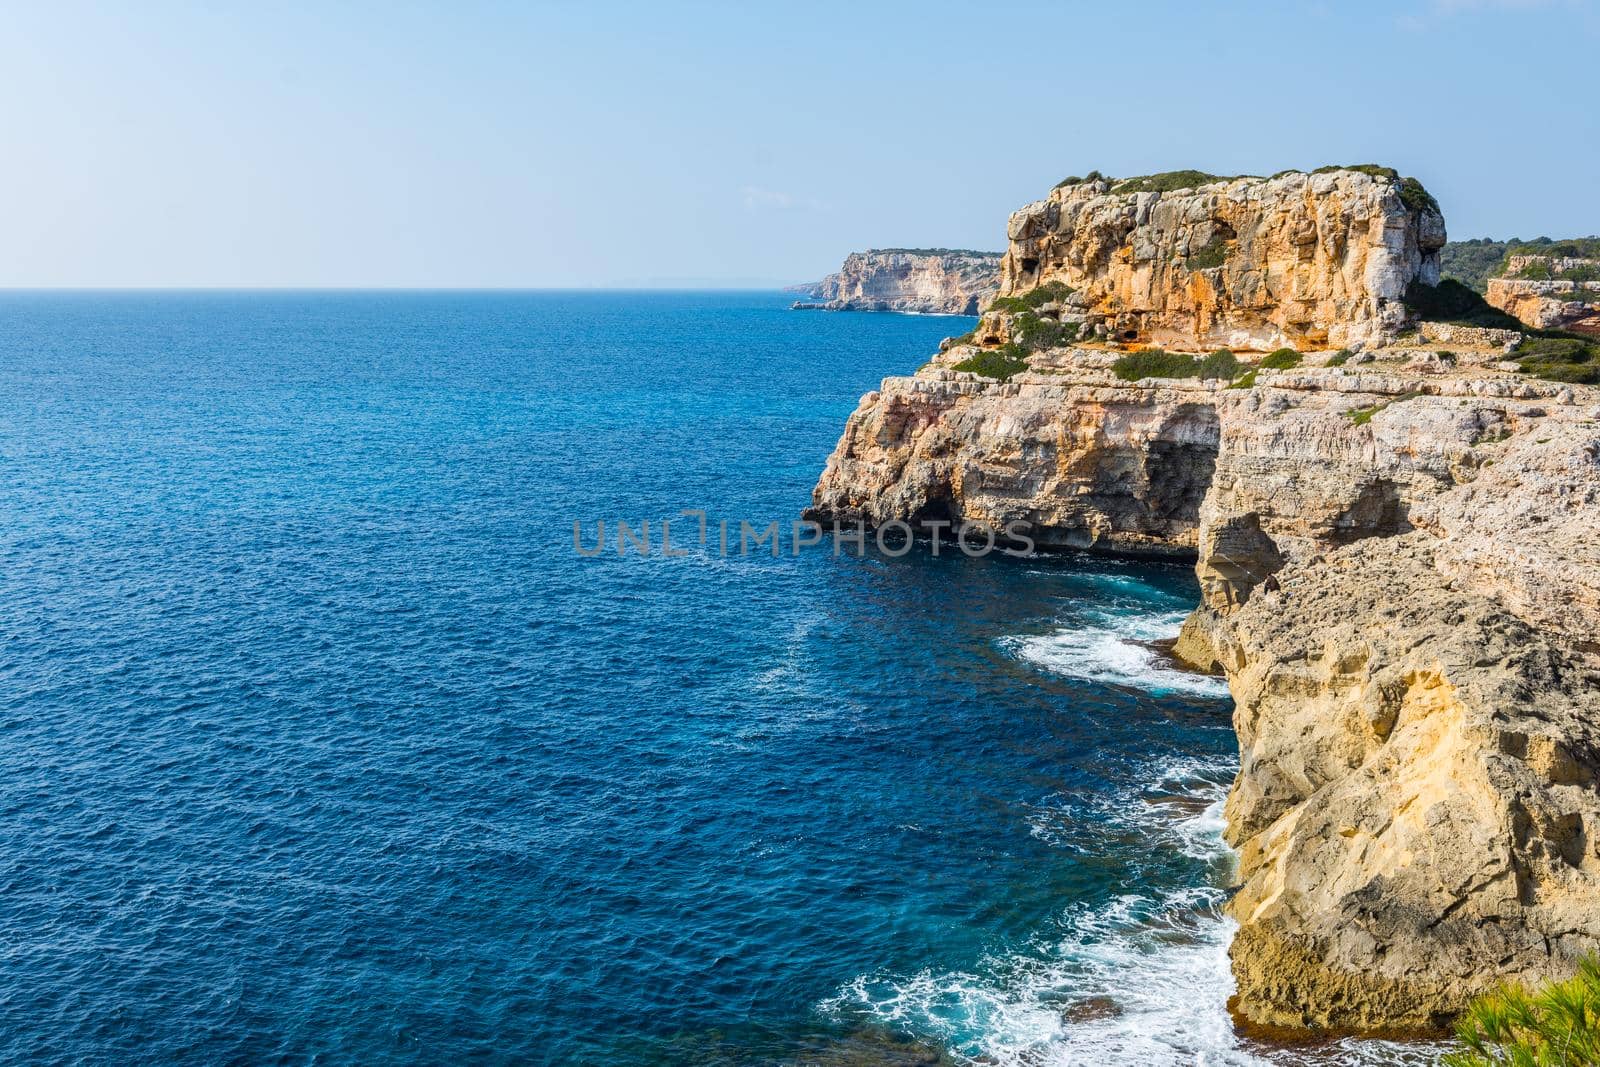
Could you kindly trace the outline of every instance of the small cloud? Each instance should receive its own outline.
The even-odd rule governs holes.
[[[796,196],[786,192],[751,185],[741,186],[739,192],[745,211],[775,210],[780,211],[797,210],[817,210],[823,206],[814,199]]]
[[[1433,9],[1438,13],[1446,15],[1472,11],[1485,10],[1518,11],[1554,6],[1554,0],[1433,0]]]
[[[1413,32],[1422,31],[1444,19],[1474,13],[1530,13],[1558,8],[1576,10],[1588,7],[1593,0],[1427,0],[1426,4],[1415,12],[1396,16],[1394,21],[1399,28]]]

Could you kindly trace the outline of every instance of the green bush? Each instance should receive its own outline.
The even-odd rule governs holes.
[[[1195,170],[1180,170],[1122,179],[1110,191],[1115,194],[1158,192],[1168,192],[1197,187],[1216,182],[1229,181],[1242,176],[1221,176]]]
[[[1253,388],[1257,383],[1258,373],[1258,369],[1251,369],[1239,377],[1229,385],[1229,389],[1246,389]]]
[[[1075,291],[1071,286],[1059,281],[1051,281],[1022,294],[1010,296],[996,296],[986,310],[1014,313],[1036,310],[1049,303],[1060,302]]]
[[[1075,185],[1093,181],[1105,180],[1105,176],[1101,174],[1098,170],[1092,170],[1085,176],[1080,177],[1076,176],[1068,177],[1057,183],[1055,188],[1059,188],[1070,185]]]
[[[1553,240],[1547,237],[1541,237],[1528,242],[1523,242],[1512,239],[1509,243],[1508,255],[1546,255],[1565,258],[1600,258],[1600,237],[1593,237]]]
[[[1354,425],[1361,426],[1367,425],[1377,413],[1387,405],[1379,404],[1351,410],[1345,412]]]
[[[1600,344],[1577,336],[1548,333],[1542,335],[1525,337],[1511,354],[1524,374],[1549,380],[1578,384],[1600,384]]]
[[[1200,361],[1197,376],[1203,379],[1213,379],[1230,380],[1238,374],[1241,368],[1239,362],[1233,352],[1227,349],[1218,349]]]
[[[1600,1064],[1600,962],[1591,956],[1580,963],[1577,975],[1566,981],[1550,983],[1534,993],[1520,987],[1509,987],[1475,1000],[1458,1023],[1457,1036],[1460,1047],[1443,1058],[1442,1067],[1595,1067]]]
[[[1118,378],[1128,381],[1136,381],[1146,378],[1183,378],[1230,379],[1238,372],[1239,363],[1229,350],[1221,350],[1203,358],[1151,348],[1123,355],[1113,364],[1112,371]]]
[[[1260,369],[1273,370],[1284,370],[1298,367],[1302,362],[1303,358],[1302,354],[1292,348],[1280,348],[1263,359],[1259,365]]]
[[[1341,349],[1333,356],[1328,361],[1328,366],[1338,367],[1345,365],[1352,358],[1353,354],[1349,349]]]
[[[1444,279],[1436,286],[1429,286],[1414,280],[1407,288],[1404,301],[1409,308],[1426,320],[1478,327],[1520,330],[1524,327],[1520,321],[1488,304],[1481,295],[1462,283],[1453,279]]]
[[[995,349],[981,351],[954,365],[953,370],[970,372],[1004,382],[1027,367],[1026,354],[1016,344],[1007,344]]]
[[[1195,272],[1224,266],[1229,254],[1229,247],[1226,240],[1214,236],[1204,247],[1185,258],[1185,265],[1189,271]]]
[[[1015,315],[1011,323],[1011,333],[1014,340],[1022,349],[1031,352],[1069,345],[1077,339],[1079,324],[1075,322],[1064,323],[1027,312]]]

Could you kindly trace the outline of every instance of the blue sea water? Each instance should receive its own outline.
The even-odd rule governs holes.
[[[1220,800],[1234,763],[1229,700],[1217,682],[1172,670],[1141,642],[1171,634],[1197,595],[1187,566],[1076,557],[834,556],[826,545],[778,557],[576,555],[572,521],[658,520],[687,507],[761,524],[795,518],[856,400],[885,374],[909,372],[970,320],[789,312],[780,293],[9,293],[0,306],[0,1061],[66,1063],[916,1063],[1234,1063],[1369,1056],[1378,1046],[1283,1051],[1250,1045],[1228,1026]]]

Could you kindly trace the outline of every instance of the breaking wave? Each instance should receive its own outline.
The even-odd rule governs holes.
[[[1227,952],[1236,924],[1222,912],[1233,857],[1222,838],[1222,806],[1232,767],[1187,759],[1156,769],[1149,787],[1126,790],[1119,796],[1055,807],[1054,822],[1077,826],[1079,834],[1139,833],[1149,848],[1201,861],[1206,883],[1160,891],[1120,893],[1104,903],[1067,908],[1058,927],[1018,949],[986,956],[968,971],[860,975],[821,1006],[835,1018],[864,1018],[879,1025],[937,1041],[965,1062],[1033,1067],[1080,1065],[1274,1065],[1301,1067],[1317,1064],[1420,1065],[1434,1061],[1436,1047],[1344,1039],[1315,1047],[1282,1048],[1252,1042],[1235,1033],[1226,1005],[1234,990]]]
[[[1101,683],[1138,688],[1157,693],[1184,693],[1207,697],[1227,697],[1228,691],[1225,680],[1187,670],[1174,663],[1155,643],[1176,638],[1187,614],[1184,610],[1116,616],[1106,612],[1085,612],[1082,619],[1044,635],[1014,636],[1001,639],[1001,648],[1021,660],[1060,675]]]

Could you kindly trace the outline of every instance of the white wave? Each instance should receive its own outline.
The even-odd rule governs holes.
[[[1187,612],[1181,611],[1127,615],[1116,619],[1097,614],[1087,614],[1082,622],[1064,627],[1051,634],[1001,638],[1001,647],[1017,657],[1054,673],[1097,682],[1140,688],[1159,693],[1188,693],[1211,697],[1225,697],[1229,691],[1223,679],[1187,671],[1171,664],[1165,655],[1150,647],[1148,643],[1177,637]]]
[[[1275,1048],[1250,1044],[1236,1035],[1225,1004],[1235,988],[1226,952],[1236,925],[1220,911],[1226,895],[1219,885],[1194,885],[1161,892],[1122,894],[1098,908],[1078,907],[1064,916],[1064,932],[1036,940],[1022,951],[985,957],[970,971],[923,971],[908,976],[866,975],[853,980],[820,1007],[836,1017],[856,1016],[933,1039],[967,1062],[1019,1067],[1129,1067],[1229,1066],[1308,1067],[1313,1064],[1431,1064],[1437,1049],[1352,1039],[1314,1048]],[[1142,777],[1157,784],[1077,812],[1081,819],[1121,810],[1121,829],[1147,831],[1151,848],[1173,849],[1203,860],[1232,857],[1221,837],[1221,807],[1231,767],[1186,760]]]

